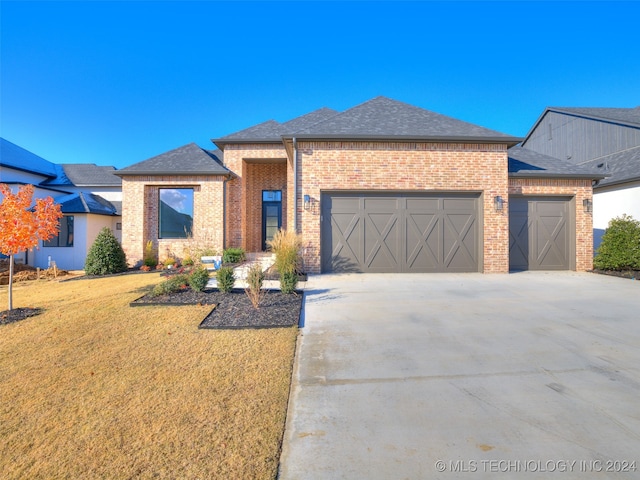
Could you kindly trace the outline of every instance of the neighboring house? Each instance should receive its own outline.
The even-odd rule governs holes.
[[[611,219],[627,213],[640,221],[640,107],[632,108],[565,108],[549,107],[543,113],[523,141],[523,147],[608,176],[594,185],[593,213],[594,247],[598,248],[603,233]]]
[[[91,164],[54,164],[0,137],[0,182],[9,184],[14,192],[22,185],[31,184],[35,186],[34,198],[52,197],[60,206],[64,216],[60,221],[60,230],[58,236],[46,242],[41,242],[38,248],[17,257],[18,260],[40,268],[47,268],[51,259],[60,268],[71,270],[83,270],[86,255],[100,230],[104,227],[111,228],[117,238],[121,239],[121,218],[120,213],[122,196],[121,179],[115,175],[115,168],[98,166]]]
[[[232,246],[255,252],[265,250],[265,244],[279,227],[294,230],[302,234],[304,269],[308,272],[507,272],[511,269],[560,269],[584,271],[592,268],[592,217],[582,204],[592,200],[592,181],[605,176],[514,147],[520,139],[383,97],[378,97],[343,112],[323,108],[282,124],[272,120],[212,141],[220,150],[207,151],[192,143],[116,172],[123,179],[123,247],[131,264],[141,264],[146,242],[151,241],[161,257],[165,251],[180,256],[191,240],[220,248]],[[191,220],[192,232],[162,229],[163,222],[175,223],[161,205],[165,204]]]

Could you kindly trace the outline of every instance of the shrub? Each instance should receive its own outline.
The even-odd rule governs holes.
[[[152,296],[158,296],[177,292],[187,287],[189,278],[187,275],[182,274],[178,274],[170,277],[166,280],[155,286],[152,291]]]
[[[267,292],[261,288],[262,287],[265,276],[260,263],[254,263],[249,269],[247,273],[247,287],[245,291],[255,309],[258,309]]]
[[[148,240],[145,246],[143,265],[150,267],[155,267],[158,263],[154,252],[152,240]]]
[[[245,253],[244,249],[240,248],[235,248],[231,247],[224,250],[222,259],[223,263],[237,263],[242,262],[245,258]]]
[[[230,292],[233,288],[236,280],[234,274],[232,267],[222,267],[217,270],[216,277],[218,289],[222,292],[226,293]]]
[[[128,267],[126,260],[126,256],[120,244],[108,227],[104,227],[99,233],[90,249],[85,261],[85,273],[89,275],[102,275],[116,273],[126,271]]]
[[[294,293],[296,289],[298,281],[298,276],[296,272],[285,272],[280,274],[280,284],[281,292],[287,294]]]
[[[640,269],[640,222],[627,215],[621,216],[611,220],[602,238],[602,242],[594,259],[594,267],[599,269],[606,270]]]
[[[280,277],[280,285],[282,293],[292,293],[296,289],[298,268],[301,260],[299,251],[302,245],[302,240],[300,235],[290,230],[279,230],[274,236],[273,240],[266,242],[275,255],[275,266],[279,273]]]
[[[188,281],[190,287],[195,291],[199,292],[203,291],[206,287],[209,280],[209,272],[203,267],[201,266],[194,269],[189,276]]]

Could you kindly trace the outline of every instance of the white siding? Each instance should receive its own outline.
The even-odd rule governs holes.
[[[594,250],[599,246],[602,235],[606,229],[610,220],[617,217],[627,214],[640,221],[640,182],[635,182],[625,185],[618,185],[594,191],[593,210]]]
[[[73,247],[46,247],[40,246],[40,248],[29,253],[29,264],[42,268],[47,268],[49,263],[49,256],[55,261],[58,268],[69,270],[83,270],[86,256],[90,248],[98,234],[103,227],[107,227],[113,230],[115,229],[115,217],[100,215],[74,214],[74,243]]]

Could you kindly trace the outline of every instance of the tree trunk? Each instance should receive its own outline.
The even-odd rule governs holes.
[[[9,255],[9,273],[8,296],[8,310],[12,310],[13,309],[12,302],[12,292],[13,282],[14,260],[14,255],[12,254],[13,255]]]

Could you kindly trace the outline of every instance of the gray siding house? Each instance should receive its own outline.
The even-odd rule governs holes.
[[[522,147],[607,176],[594,184],[593,214],[594,248],[598,248],[603,233],[611,219],[626,214],[640,220],[640,107],[630,108],[572,108],[548,107],[534,125],[523,141]]]

